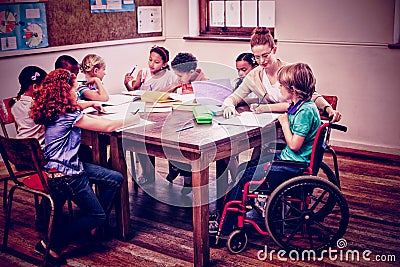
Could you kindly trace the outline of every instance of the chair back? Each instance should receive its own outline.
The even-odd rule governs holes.
[[[0,101],[0,125],[3,132],[3,136],[7,137],[8,138],[9,136],[6,127],[6,125],[13,123],[15,123],[14,117],[13,116],[11,112],[10,101],[14,100],[14,98],[7,98]]]
[[[49,193],[49,188],[47,184],[47,180],[44,171],[44,167],[46,163],[45,159],[38,140],[34,138],[26,138],[22,139],[10,138],[0,136],[0,153],[11,178],[13,179],[16,184],[23,184],[18,179],[20,175],[17,176],[14,171],[13,166],[24,166],[24,176],[26,177],[30,175],[36,175],[38,176],[44,192]]]
[[[312,175],[317,175],[321,165],[325,151],[326,147],[330,144],[328,144],[330,136],[329,137],[331,129],[334,129],[346,132],[347,131],[347,127],[345,126],[333,123],[324,123],[318,128],[315,139],[314,140],[312,151],[310,159],[310,167],[312,171]]]

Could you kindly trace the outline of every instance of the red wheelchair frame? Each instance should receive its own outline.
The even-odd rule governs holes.
[[[330,131],[332,129],[347,131],[345,126],[332,123],[325,123],[319,127],[314,142],[309,164],[300,162],[277,160],[267,164],[264,169],[268,171],[271,166],[283,166],[301,170],[301,176],[288,179],[271,192],[258,189],[251,193],[249,187],[254,185],[260,188],[266,182],[266,178],[256,181],[250,181],[245,184],[242,200],[232,200],[226,203],[223,210],[215,240],[216,246],[219,241],[226,216],[228,212],[238,213],[237,228],[229,235],[227,243],[228,250],[232,253],[240,253],[245,249],[247,242],[247,237],[244,227],[246,223],[252,225],[258,233],[265,236],[269,235],[278,245],[287,250],[294,250],[301,251],[307,249],[312,249],[318,252],[330,246],[336,245],[336,241],[342,237],[346,231],[349,219],[349,211],[347,203],[340,191],[340,187],[336,155],[329,145]],[[249,199],[255,200],[260,198],[266,200],[267,204],[257,209],[265,214],[266,232],[253,220],[245,216],[248,211],[246,207]],[[335,173],[332,172],[326,164],[322,162],[323,156],[328,149],[334,156]],[[317,177],[320,167],[327,175],[329,179]]]

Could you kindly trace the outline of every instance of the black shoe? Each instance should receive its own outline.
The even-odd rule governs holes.
[[[67,263],[66,259],[64,257],[60,256],[56,258],[57,257],[53,257],[49,252],[47,259],[49,265],[56,266],[66,265]],[[35,245],[35,251],[43,255],[45,255],[46,249],[46,245],[43,239]]]
[[[166,178],[167,181],[172,184],[174,179],[177,178],[172,176],[173,175],[168,174]]]

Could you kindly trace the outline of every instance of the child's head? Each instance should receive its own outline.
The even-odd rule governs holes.
[[[258,64],[264,68],[268,67],[272,63],[276,60],[275,55],[276,51],[276,47],[274,39],[271,34],[268,28],[264,27],[257,27],[253,30],[250,41],[251,49],[256,60]]]
[[[76,59],[68,55],[60,55],[62,56],[58,57],[55,63],[55,69],[57,69],[61,68],[69,70],[70,72],[76,74],[74,75],[78,75],[79,71],[79,64]]]
[[[90,77],[97,77],[101,80],[103,79],[106,73],[105,72],[106,66],[105,62],[103,58],[95,54],[87,54],[83,59],[81,65],[81,69],[84,74],[89,76]]]
[[[36,66],[26,66],[20,73],[18,79],[21,86],[21,88],[18,94],[18,96],[22,95],[23,94],[30,89],[41,84],[47,74],[44,70]]]
[[[148,66],[150,69],[151,73],[155,74],[156,73],[161,70],[169,68],[168,64],[169,58],[169,51],[163,47],[158,46],[154,46],[150,51],[150,54],[148,62]]]
[[[76,80],[76,75],[65,69],[56,69],[49,73],[44,80],[40,89],[34,91],[34,103],[31,110],[32,117],[36,123],[45,125],[55,121],[60,116],[67,112],[74,112],[77,108],[76,100],[77,101],[76,89],[77,85]]]
[[[178,81],[182,83],[189,83],[191,77],[196,70],[197,68],[197,58],[193,55],[190,53],[178,53],[172,61],[171,66],[178,78]]]
[[[21,87],[17,95],[14,99],[9,102],[9,106],[12,107],[16,102],[19,97],[28,92],[32,93],[36,88],[40,86],[47,74],[44,70],[36,66],[26,66],[20,73],[18,79]]]
[[[236,59],[236,67],[238,74],[239,78],[242,79],[253,69],[258,65],[252,53],[241,53]]]
[[[297,63],[295,64],[287,65],[280,68],[278,72],[278,80],[280,84],[280,89],[282,94],[287,100],[291,100],[294,95],[297,99],[306,101],[310,99],[315,90],[316,80],[311,69],[308,64],[302,63]]]

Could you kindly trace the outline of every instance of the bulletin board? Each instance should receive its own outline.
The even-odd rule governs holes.
[[[137,20],[137,8],[140,6],[162,6],[162,0],[135,0],[135,12],[121,12],[91,13],[89,0],[48,0],[46,5],[48,40],[50,47],[89,43],[149,37],[158,36],[162,36],[162,32],[138,33]]]
[[[26,4],[10,4],[0,5],[0,51],[19,50],[48,47],[47,29],[45,7],[45,3],[28,3]]]

